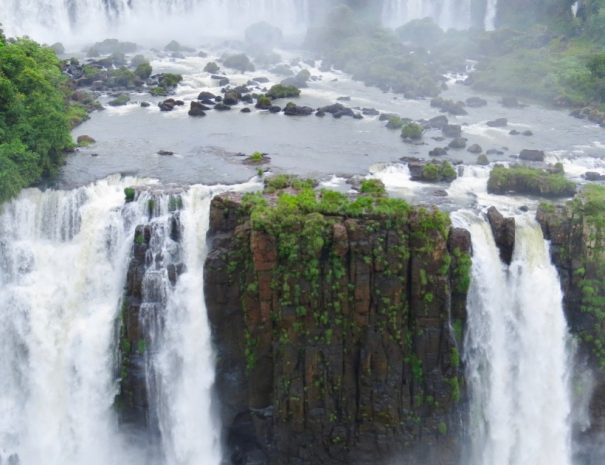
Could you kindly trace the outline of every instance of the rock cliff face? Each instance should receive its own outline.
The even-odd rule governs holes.
[[[551,254],[554,262],[558,269],[564,294],[564,305],[569,326],[579,345],[581,358],[587,361],[588,366],[592,368],[595,376],[595,383],[590,404],[590,428],[575,433],[580,444],[579,463],[603,463],[605,453],[587,445],[600,444],[600,439],[605,432],[605,188],[590,184],[571,202],[561,206],[545,204],[538,209],[537,218],[542,227],[545,237],[551,241]]]
[[[392,214],[369,214],[352,217],[315,213],[293,215],[278,228],[258,220],[238,194],[225,194],[212,199],[208,256],[205,268],[205,294],[217,351],[216,383],[228,456],[233,464],[313,465],[318,464],[381,464],[398,457],[407,463],[458,464],[465,383],[460,358],[470,266],[470,237],[467,231],[450,228],[448,218],[440,212],[411,208],[407,217],[396,220]]]

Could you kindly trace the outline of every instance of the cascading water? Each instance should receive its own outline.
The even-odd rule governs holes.
[[[509,268],[502,264],[490,227],[484,220],[469,212],[458,212],[453,215],[455,224],[466,228],[471,232],[473,248],[472,284],[469,292],[467,333],[465,341],[465,355],[471,399],[470,434],[473,440],[470,463],[474,465],[571,465],[571,403],[568,383],[571,361],[567,328],[562,307],[562,294],[556,270],[550,261],[548,249],[538,225],[526,217],[517,217],[516,244],[512,262]]]
[[[29,35],[36,39],[49,42],[60,41],[77,44],[83,32],[87,41],[100,40],[111,36],[143,43],[148,42],[160,44],[172,39],[180,39],[187,43],[212,36],[241,35],[247,26],[257,21],[267,21],[282,28],[285,33],[303,33],[308,24],[309,12],[308,0],[77,0],[0,0],[0,21],[10,36]]]
[[[211,400],[214,366],[203,293],[203,266],[206,250],[205,238],[212,190],[203,186],[191,186],[182,196],[182,211],[170,212],[168,195],[143,192],[135,202],[124,204],[124,187],[138,183],[133,179],[113,178],[71,191],[25,190],[19,198],[3,206],[0,225],[0,462],[27,465],[106,465],[112,463],[175,465],[216,465],[220,464],[219,429],[212,421]],[[135,228],[139,224],[148,224],[154,233],[151,243],[153,261],[145,275],[146,330],[150,345],[146,358],[150,411],[161,436],[157,456],[151,457],[120,429],[113,406],[118,389],[115,354],[116,328]],[[169,285],[166,271],[169,265],[182,261],[185,266],[179,278]],[[175,216],[179,221],[179,245],[167,233]]]
[[[495,26],[497,10],[497,4],[498,0],[486,0],[486,12],[485,16],[484,25],[485,30],[490,31],[494,30]]]
[[[433,19],[439,26],[446,30],[451,28],[456,29],[468,29],[471,25],[471,0],[384,0],[382,14],[383,24],[388,27],[396,28],[412,20],[428,17]]]

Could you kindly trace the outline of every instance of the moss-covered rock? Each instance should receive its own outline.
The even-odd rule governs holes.
[[[462,330],[465,322],[464,302],[469,280],[470,236],[464,231],[451,229],[448,216],[437,210],[412,207],[405,202],[370,193],[352,199],[333,191],[314,191],[301,180],[283,175],[279,184],[284,190],[268,194],[226,194],[212,199],[209,237],[213,245],[205,266],[205,295],[219,355],[216,382],[229,447],[246,456],[262,457],[267,463],[336,465],[341,463],[382,464],[396,455],[416,463],[419,439],[426,447],[421,456],[432,463],[455,463],[459,452],[459,406],[464,397],[464,378],[459,353],[462,341],[449,323]]]
[[[278,84],[271,87],[269,91],[266,94],[266,96],[272,99],[286,98],[290,98],[299,97],[301,92],[298,88],[288,85]]]
[[[573,196],[576,190],[576,185],[565,177],[563,172],[529,167],[518,165],[512,166],[508,168],[503,166],[497,165],[491,170],[488,182],[488,192],[495,194],[506,194],[510,193],[526,195],[534,195],[546,197],[568,197]]]

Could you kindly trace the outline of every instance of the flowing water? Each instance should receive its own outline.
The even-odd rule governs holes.
[[[180,39],[189,42],[209,37],[240,35],[247,26],[258,21],[266,21],[279,26],[288,33],[303,33],[309,21],[309,9],[308,0],[76,0],[0,0],[0,23],[4,24],[9,35],[21,35],[26,34],[43,41],[63,41],[67,43],[78,43],[84,38],[89,41],[95,39],[100,40],[109,36],[139,41],[164,44],[170,39]]]
[[[471,24],[471,0],[384,0],[382,13],[383,23],[388,26],[396,28],[412,20],[421,19],[427,17],[431,18],[444,29],[468,29]]]
[[[203,293],[203,274],[210,199],[219,189],[193,185],[182,194],[183,211],[171,214],[167,195],[142,193],[137,202],[124,204],[124,187],[143,182],[134,178],[124,179],[115,177],[69,191],[26,190],[15,200],[5,205],[0,216],[0,463],[18,456],[21,465],[105,465],[112,463],[175,465],[216,465],[220,464],[219,429],[214,423],[211,412],[211,390],[215,373]],[[161,437],[158,457],[147,457],[119,428],[113,405],[118,389],[116,349],[118,316],[132,244],[134,229],[139,224],[150,224],[153,230],[149,257],[154,257],[143,281],[142,325],[150,342],[146,357],[146,374],[151,416],[156,420]],[[182,260],[186,269],[174,286],[169,285],[166,274],[167,265]],[[175,214],[181,224],[179,245],[166,233]],[[150,219],[148,208],[151,197],[156,202]]]
[[[454,222],[469,229],[472,235],[473,253],[472,281],[468,305],[468,324],[465,345],[465,358],[467,365],[471,399],[470,428],[473,443],[471,464],[476,465],[571,465],[571,406],[569,384],[571,361],[567,328],[562,307],[562,294],[556,270],[550,261],[548,249],[538,225],[527,217],[517,217],[516,244],[512,264],[508,267],[502,264],[488,224],[474,213],[460,212],[454,215]]]

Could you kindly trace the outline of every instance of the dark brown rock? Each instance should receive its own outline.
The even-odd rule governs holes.
[[[493,236],[500,253],[500,258],[505,264],[510,265],[512,260],[515,242],[515,218],[506,218],[493,206],[487,210],[487,217],[492,230]]]

